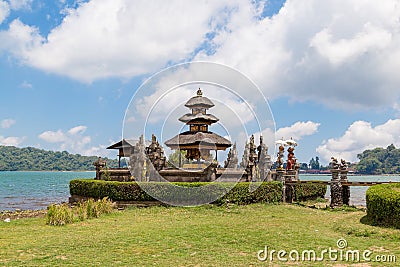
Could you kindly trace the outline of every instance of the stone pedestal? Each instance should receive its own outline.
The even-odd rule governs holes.
[[[282,183],[282,200],[285,204],[286,200],[286,186],[285,175],[284,177],[285,171],[283,170],[279,170],[279,169],[276,171],[277,175],[277,181],[281,181]]]
[[[342,194],[343,204],[345,205],[349,205],[350,201],[350,187],[348,186],[342,186]],[[340,170],[340,179],[341,183],[346,182],[348,182],[347,173],[348,175],[348,170],[346,169],[342,170]]]
[[[330,186],[331,192],[331,201],[330,205],[332,208],[339,207],[343,206],[343,193],[342,188],[341,181],[339,178],[339,170],[337,169],[331,169],[331,171],[332,177]]]

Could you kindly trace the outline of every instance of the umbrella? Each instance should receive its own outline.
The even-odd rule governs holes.
[[[295,142],[291,137],[291,139],[284,141],[287,145],[292,146],[297,146],[297,142]]]
[[[279,140],[275,141],[275,144],[280,145],[286,146],[287,145],[286,141],[282,140]]]

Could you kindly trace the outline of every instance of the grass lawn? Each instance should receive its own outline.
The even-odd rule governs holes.
[[[368,249],[372,251],[371,259],[375,260],[375,255],[395,255],[400,263],[400,230],[380,228],[364,224],[359,221],[367,213],[360,211],[332,211],[313,209],[292,205],[273,205],[253,204],[255,205],[223,207],[207,206],[190,208],[170,207],[133,208],[94,219],[59,227],[45,225],[45,218],[40,218],[13,220],[8,224],[0,220],[0,266],[221,266],[396,266],[396,263],[390,263],[330,261],[326,253],[324,262],[279,262],[275,253],[273,262],[267,261],[262,262],[257,259],[257,252],[267,246],[269,250],[303,251],[312,249],[316,251],[319,258],[322,249],[337,249],[336,241],[343,237],[348,243],[347,250],[357,250],[362,251]]]

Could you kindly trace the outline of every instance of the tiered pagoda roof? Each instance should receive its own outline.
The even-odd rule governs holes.
[[[223,137],[208,130],[208,126],[218,121],[218,118],[211,114],[207,114],[208,109],[215,106],[214,105],[211,100],[203,96],[200,87],[197,93],[197,95],[188,100],[185,106],[191,109],[193,111],[184,115],[178,120],[190,126],[188,131],[179,134],[164,143],[172,149],[187,150],[188,158],[194,159],[192,158],[198,159],[200,154],[208,154],[204,150],[224,150],[231,146],[231,142]]]

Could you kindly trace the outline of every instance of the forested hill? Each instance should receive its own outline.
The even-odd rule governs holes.
[[[99,158],[95,156],[84,156],[71,154],[66,151],[60,152],[48,151],[31,147],[23,148],[19,148],[11,146],[0,146],[0,171],[94,171],[93,162]],[[119,161],[107,159],[107,167],[117,167]]]
[[[393,144],[385,148],[377,148],[370,150],[366,150],[356,156],[361,160],[356,166],[358,173],[365,174],[400,174],[400,149],[397,149]]]

